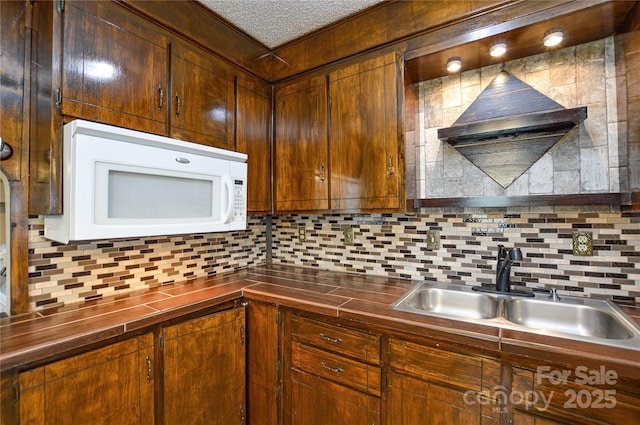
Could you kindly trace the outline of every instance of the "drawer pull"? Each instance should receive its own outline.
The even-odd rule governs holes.
[[[342,342],[342,339],[338,338],[333,338],[326,335],[322,333],[320,335],[323,339],[331,342],[338,343]]]
[[[338,373],[343,372],[343,369],[339,367],[337,368],[333,368],[327,365],[325,362],[321,362],[322,367],[332,372]]]

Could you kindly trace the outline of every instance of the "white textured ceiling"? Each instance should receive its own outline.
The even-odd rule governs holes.
[[[375,4],[382,0],[200,0],[200,2],[248,34],[268,47],[273,48],[327,25],[346,17]]]

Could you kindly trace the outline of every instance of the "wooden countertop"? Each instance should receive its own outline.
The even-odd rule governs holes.
[[[610,365],[630,377],[640,378],[640,351],[629,350],[541,335],[533,332],[508,330],[498,327],[403,312],[393,310],[388,306],[408,290],[415,282],[406,280],[350,274],[278,265],[265,265],[233,273],[150,289],[144,291],[7,318],[0,319],[0,372],[15,368],[22,370],[109,339],[141,331],[159,323],[244,297],[249,300],[258,300],[359,323],[382,330],[414,334],[463,344],[499,355],[514,355],[547,360],[552,357],[561,361],[577,361],[581,359]],[[637,309],[627,310],[636,320],[640,319]]]

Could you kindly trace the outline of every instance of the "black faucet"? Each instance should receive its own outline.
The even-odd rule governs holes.
[[[522,251],[518,248],[506,249],[503,245],[499,245],[497,261],[496,280],[496,290],[502,292],[510,292],[511,288],[510,273],[512,261],[518,261],[522,260]]]

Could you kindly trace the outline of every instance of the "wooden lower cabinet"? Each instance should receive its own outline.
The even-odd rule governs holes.
[[[248,405],[247,415],[249,424],[262,425],[277,425],[279,416],[279,403],[278,394],[280,387],[279,375],[278,344],[279,340],[278,323],[278,306],[248,300],[246,310],[247,344],[247,401]]]
[[[317,425],[338,424],[361,425],[380,425],[380,398],[360,392],[300,370],[294,369],[291,372],[291,424],[298,425]]]
[[[154,372],[156,365],[154,354],[153,334],[139,336],[19,374],[19,412],[21,425],[76,425],[80,424],[105,425],[154,425]]]
[[[571,425],[567,422],[559,422],[538,417],[532,414],[521,412],[516,410],[513,414],[513,419],[512,424],[515,425]]]
[[[598,367],[590,367],[578,365],[559,365],[555,366],[539,365],[534,369],[519,367],[512,367],[512,397],[514,424],[518,425],[541,424],[621,424],[640,423],[640,387],[637,381],[629,380],[620,374],[612,367],[603,364]]]
[[[284,319],[284,328],[286,341],[284,359],[285,380],[284,424],[299,425],[350,424],[359,425],[379,425],[381,421],[381,375],[380,336],[375,334],[293,314]]]
[[[467,424],[499,424],[498,412],[492,411],[477,403],[474,395],[470,395],[462,389],[452,388],[432,382],[413,378],[394,372],[390,372],[388,382],[388,401],[385,413],[388,425]]]
[[[501,366],[499,361],[482,356],[477,356],[447,348],[446,344],[431,341],[417,342],[390,337],[389,346],[390,369],[387,375],[387,399],[384,416],[387,425],[499,424],[506,407],[490,397],[501,384]]]
[[[234,308],[174,325],[163,330],[164,340],[164,372],[163,376],[164,424],[169,425],[196,424],[213,425],[244,424],[246,415],[245,390],[245,308]]]

